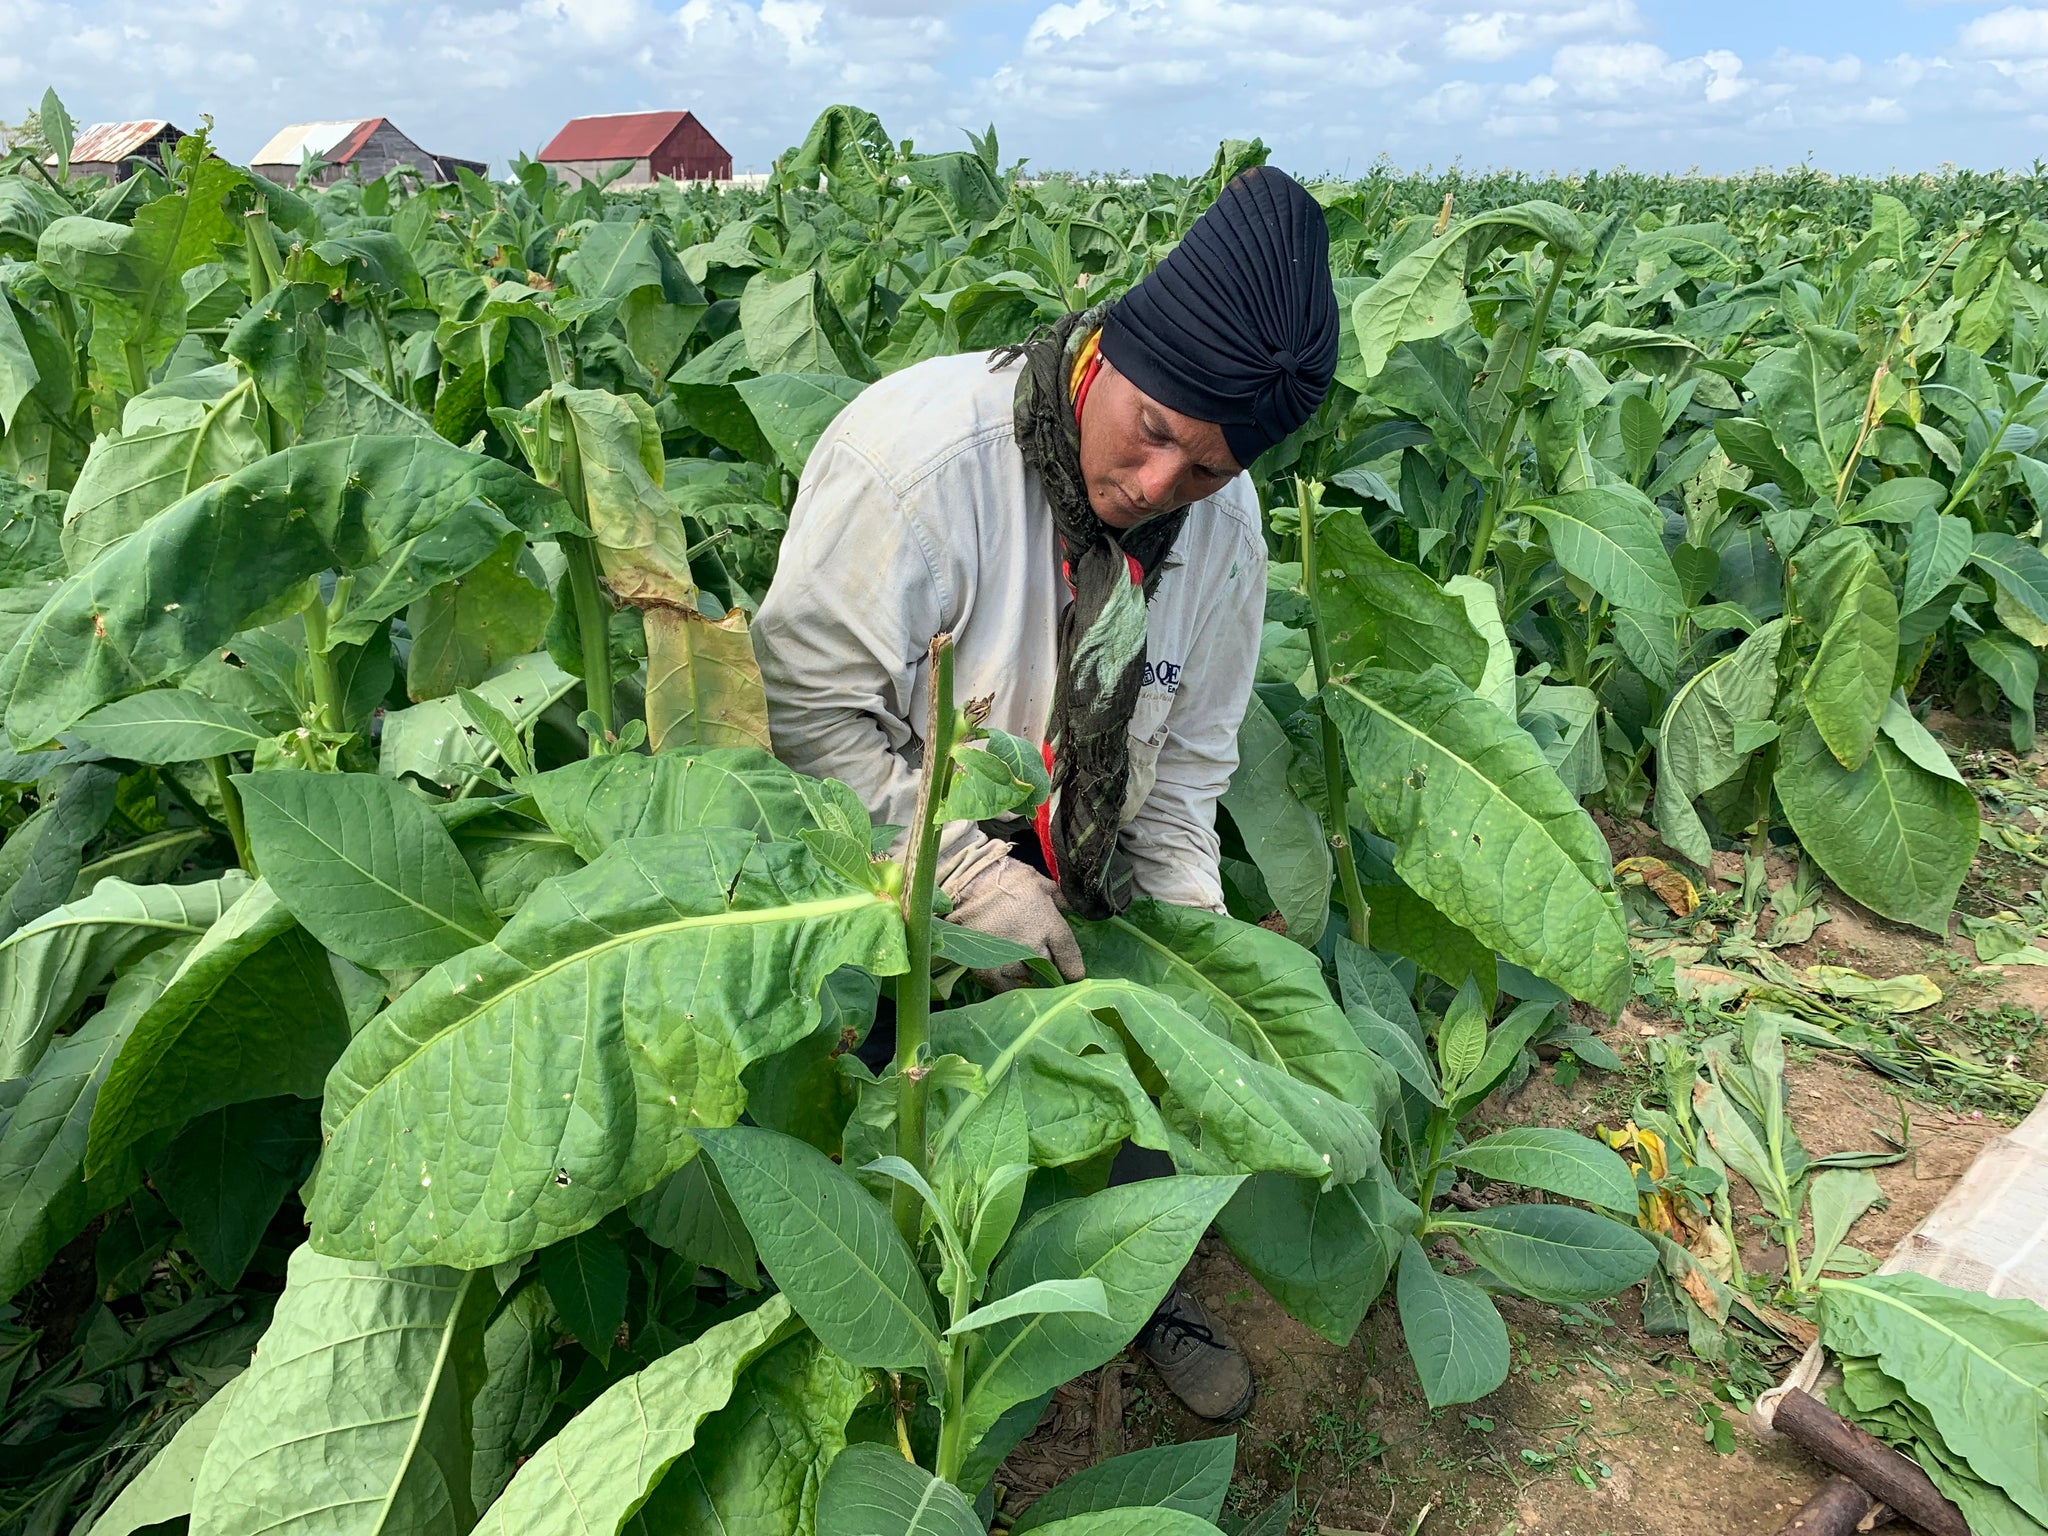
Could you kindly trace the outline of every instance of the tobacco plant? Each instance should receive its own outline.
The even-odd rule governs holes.
[[[0,1288],[23,1307],[0,1321],[0,1529],[259,1531],[985,1530],[1000,1466],[1061,1383],[1124,1349],[1210,1226],[1292,1313],[1342,1343],[1391,1281],[1432,1404],[1489,1391],[1505,1363],[1489,1291],[1573,1301],[1625,1288],[1649,1269],[1611,1153],[1558,1131],[1468,1132],[1481,1102],[1547,1044],[1603,1059],[1566,998],[1613,1010],[1631,981],[1624,917],[1589,803],[1650,818],[1685,858],[1790,832],[1841,888],[1906,921],[1938,921],[1975,843],[1975,805],[1910,702],[1934,686],[1981,705],[2002,694],[2024,743],[2048,595],[2035,517],[2041,246],[2033,183],[1967,178],[1855,197],[1799,178],[1744,184],[1367,180],[1324,187],[1345,324],[1338,385],[1315,421],[1256,468],[1273,563],[1258,674],[1223,815],[1228,916],[1144,902],[1078,931],[1090,979],[988,995],[971,974],[1022,956],[944,920],[932,852],[945,822],[1026,814],[1046,789],[1036,746],[984,731],[934,643],[917,825],[875,828],[849,790],[778,766],[746,635],[811,447],[868,381],[931,355],[992,347],[1138,279],[1262,144],[1228,142],[1198,178],[1025,179],[986,136],[921,154],[853,107],[827,110],[762,193],[564,186],[529,161],[506,179],[277,186],[217,158],[203,133],[117,185],[68,174],[69,121],[53,95],[38,114],[51,151],[0,160]],[[1118,1457],[1005,1518],[1018,1531],[1212,1530],[1231,1468],[1228,1440]],[[1173,1177],[1106,1186],[1126,1141],[1170,1154]],[[875,1072],[860,1047],[885,1017],[896,1049]]]

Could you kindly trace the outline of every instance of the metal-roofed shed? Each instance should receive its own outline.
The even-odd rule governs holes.
[[[315,179],[317,185],[329,185],[348,176],[369,182],[399,167],[409,167],[428,183],[453,180],[451,166],[458,163],[475,167],[478,163],[433,155],[383,117],[365,119],[326,121],[291,125],[282,129],[250,160],[251,168],[268,179],[292,185],[308,152],[327,162]]]
[[[732,177],[731,155],[689,111],[662,111],[591,116],[571,120],[537,156],[573,186],[599,177],[624,161],[630,168],[615,185],[628,187],[650,185],[661,175],[680,180],[725,181]]]
[[[132,175],[139,164],[157,165],[160,146],[173,146],[186,134],[167,120],[156,119],[91,125],[79,133],[72,147],[71,170],[76,175],[103,175],[118,181]],[[56,163],[53,155],[48,163]]]

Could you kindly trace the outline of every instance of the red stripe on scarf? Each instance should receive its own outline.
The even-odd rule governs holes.
[[[1049,794],[1047,799],[1038,807],[1034,815],[1034,827],[1048,875],[1057,883],[1059,877],[1058,860],[1053,845],[1050,821],[1051,798]],[[1042,743],[1041,747],[1043,760],[1049,776],[1053,770],[1054,756],[1050,743]]]

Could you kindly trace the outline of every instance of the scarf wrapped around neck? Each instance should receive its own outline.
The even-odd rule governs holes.
[[[1052,509],[1064,577],[1072,598],[1060,614],[1057,636],[1057,677],[1048,734],[1052,789],[1048,821],[1051,860],[1066,906],[1077,915],[1098,920],[1122,911],[1130,899],[1129,878],[1114,859],[1130,775],[1128,730],[1143,682],[1147,651],[1147,604],[1186,518],[1185,510],[1155,516],[1121,533],[1101,521],[1092,508],[1080,463],[1080,433],[1072,386],[1083,351],[1098,337],[1107,305],[1063,317],[1025,342],[992,353],[992,368],[1023,357],[1014,399],[1015,435],[1026,465],[1039,475]]]

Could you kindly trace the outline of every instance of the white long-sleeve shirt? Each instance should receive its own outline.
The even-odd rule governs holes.
[[[1037,744],[1045,739],[1055,687],[1057,616],[1070,597],[1060,574],[1052,512],[1038,475],[1026,468],[1013,434],[1016,364],[991,374],[985,353],[931,359],[876,382],[845,409],[819,441],[805,466],[774,580],[753,628],[777,755],[796,770],[849,783],[879,824],[912,821],[928,697],[928,642],[938,632],[955,636],[955,700],[994,697],[987,723]],[[1236,735],[1255,674],[1267,565],[1254,490],[1243,474],[1193,507],[1149,604],[1146,677],[1130,726],[1131,778],[1119,847],[1142,893],[1170,902],[1222,911],[1215,808],[1237,764]],[[946,828],[941,871],[959,867],[988,840],[971,822]]]

